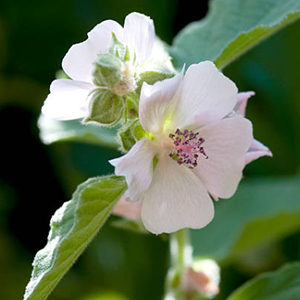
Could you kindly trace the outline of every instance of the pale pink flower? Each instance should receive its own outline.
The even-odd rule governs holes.
[[[129,198],[133,201],[142,200],[141,218],[146,228],[150,231],[157,234],[174,232],[182,228],[200,228],[205,226],[212,220],[214,213],[214,206],[209,194],[222,198],[229,198],[235,193],[245,165],[245,154],[249,149],[253,139],[251,122],[240,115],[228,116],[233,110],[237,103],[237,89],[234,83],[220,72],[212,62],[206,61],[189,67],[184,77],[180,74],[172,78],[150,85],[144,83],[141,92],[139,108],[140,123],[147,133],[146,137],[137,142],[127,154],[109,162],[115,166],[115,174],[125,176],[128,187]]]

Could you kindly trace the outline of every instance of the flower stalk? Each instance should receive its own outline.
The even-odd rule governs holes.
[[[180,270],[182,271],[192,263],[192,247],[190,243],[190,235],[189,230],[188,228],[184,228],[170,235],[170,248],[171,262],[171,266],[175,269]]]

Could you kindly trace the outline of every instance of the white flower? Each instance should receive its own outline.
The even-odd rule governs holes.
[[[166,66],[167,69],[173,70],[168,54],[163,50],[161,44],[156,40],[153,22],[149,17],[138,13],[131,13],[125,19],[124,28],[116,22],[111,20],[104,21],[92,29],[88,34],[88,39],[71,47],[65,56],[62,63],[62,67],[65,72],[71,79],[62,79],[54,80],[50,87],[50,93],[47,98],[42,109],[43,114],[47,117],[59,120],[68,120],[82,118],[87,116],[89,104],[89,99],[92,92],[99,88],[96,84],[93,75],[95,68],[95,63],[100,54],[107,53],[113,41],[113,34],[116,36],[117,40],[126,46],[129,52],[130,60],[123,65],[122,72],[122,79],[119,85],[115,87],[115,93],[122,95],[133,91],[136,87],[134,76],[138,76],[138,73],[151,69],[153,65],[158,64]]]
[[[189,67],[184,78],[181,74],[169,79],[150,85],[144,83],[141,92],[139,108],[140,123],[148,133],[146,137],[137,142],[127,154],[122,157],[109,161],[115,168],[115,174],[125,176],[128,186],[129,197],[132,201],[143,200],[141,218],[147,229],[156,234],[174,232],[182,228],[200,228],[205,226],[212,220],[214,213],[214,206],[209,194],[222,198],[228,198],[233,195],[242,176],[242,171],[245,165],[245,154],[249,148],[253,139],[251,122],[237,114],[232,117],[227,117],[233,110],[237,102],[237,89],[234,83],[217,70],[212,62],[206,61]]]

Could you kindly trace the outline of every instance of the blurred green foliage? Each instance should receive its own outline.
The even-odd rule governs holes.
[[[107,160],[119,155],[116,150],[77,142],[64,142],[45,147],[40,143],[36,124],[41,106],[48,92],[49,85],[60,66],[61,60],[70,46],[85,39],[88,31],[100,21],[111,18],[122,24],[125,16],[133,10],[145,13],[154,19],[157,34],[170,44],[175,34],[176,21],[187,18],[187,22],[192,21],[194,7],[186,1],[183,11],[180,1],[166,0],[143,1],[139,0],[117,1],[99,0],[33,1],[27,2],[21,1],[1,0],[0,7],[0,130],[2,139],[0,181],[0,256],[1,280],[0,299],[10,300],[21,299],[26,285],[30,277],[31,265],[35,252],[45,245],[48,232],[50,217],[61,204],[70,198],[77,185],[89,177],[113,172]],[[300,22],[297,22],[257,47],[224,70],[225,74],[235,81],[241,91],[255,90],[256,96],[249,100],[247,116],[254,124],[255,137],[269,147],[274,155],[273,159],[262,158],[246,167],[244,185],[236,196],[243,198],[252,187],[257,192],[257,181],[260,186],[266,181],[269,189],[276,185],[276,190],[282,187],[281,201],[285,201],[288,194],[285,189],[297,189],[299,185],[298,179],[289,179],[300,172],[300,97],[299,93],[300,47],[299,36]],[[110,225],[118,217],[112,217],[87,250],[50,296],[49,300],[120,300],[161,299],[168,262],[168,242],[161,237],[130,232]],[[223,299],[244,281],[264,270],[273,270],[285,262],[300,260],[300,228],[294,225],[293,229],[237,255],[223,266],[221,292],[217,299]],[[238,209],[232,204],[239,198],[234,198],[229,207],[224,199],[216,206],[217,214],[222,215],[221,206],[228,207],[228,216],[234,225],[227,227],[232,236],[236,231]],[[300,214],[299,206],[295,205],[300,198],[298,192],[286,203],[294,203],[289,208]],[[213,222],[206,230],[220,234],[222,229]],[[208,255],[226,249],[215,249],[204,254]],[[250,204],[259,203],[262,194]],[[215,247],[223,247],[219,239]],[[247,210],[246,203],[242,202],[244,206],[239,209]],[[266,203],[272,203],[272,198],[267,198]],[[267,190],[267,197],[274,197]],[[251,197],[245,197],[245,201],[251,201]],[[198,239],[196,245],[204,242]],[[199,11],[199,19],[204,13]],[[259,231],[260,227],[252,229]]]

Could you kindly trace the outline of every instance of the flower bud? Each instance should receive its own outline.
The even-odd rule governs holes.
[[[219,290],[218,286],[220,281],[220,269],[216,262],[210,259],[205,259],[203,260],[194,261],[191,267],[187,268],[183,275],[182,280],[182,285],[185,290],[192,295],[192,294],[196,295],[192,299],[207,299],[214,297],[217,293],[218,295]]]
[[[122,76],[122,63],[120,59],[114,56],[109,53],[104,53],[106,54],[100,54],[96,63],[95,62],[95,67],[93,75],[94,77],[94,81],[95,85],[105,87],[110,87],[112,88],[115,84],[119,82]]]
[[[123,99],[112,92],[108,90],[102,89],[97,89],[93,91],[92,96],[89,107],[89,115],[84,119],[83,123],[92,122],[96,122],[101,125],[106,126],[112,126],[118,123],[121,118],[123,114],[124,107],[124,103]]]

